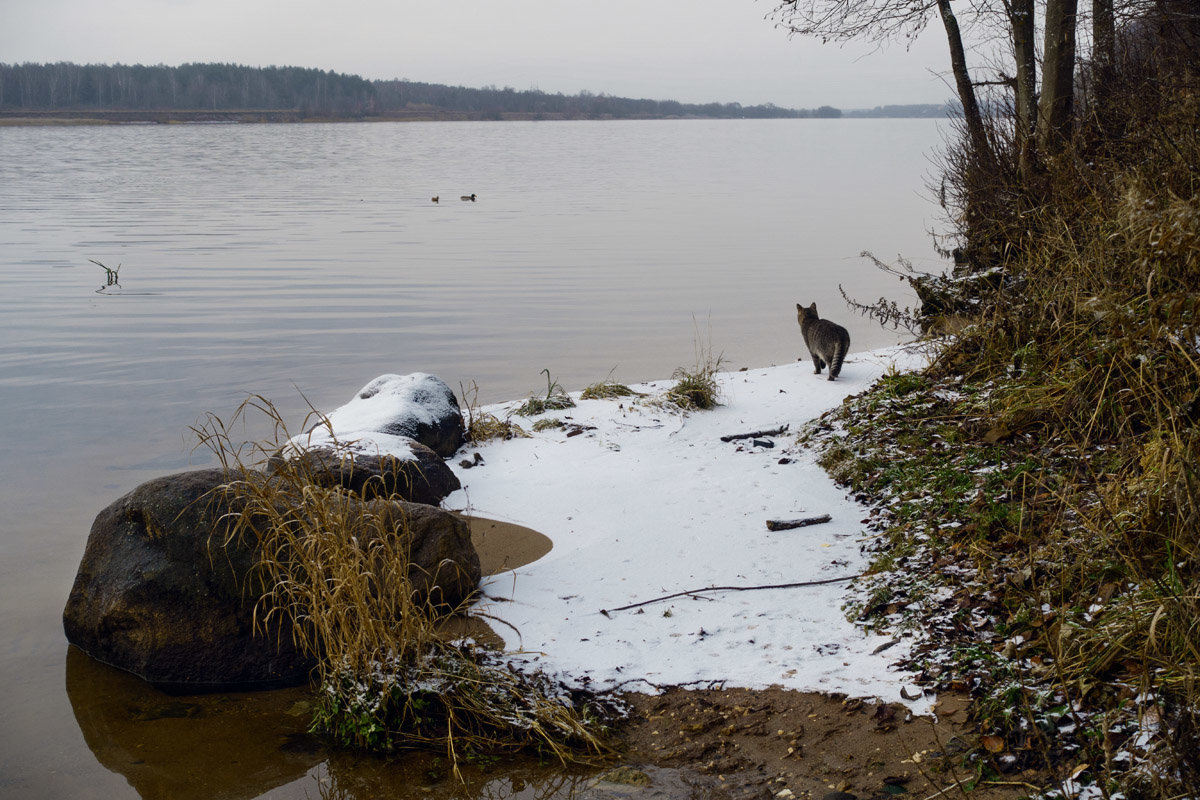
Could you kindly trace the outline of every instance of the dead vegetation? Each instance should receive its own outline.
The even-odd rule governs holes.
[[[313,726],[343,746],[379,752],[415,747],[442,748],[453,766],[462,758],[529,748],[570,762],[607,753],[607,726],[619,709],[615,704],[584,693],[572,692],[544,676],[510,669],[502,655],[461,642],[447,641],[439,623],[449,615],[467,613],[467,608],[447,608],[432,587],[437,576],[423,574],[410,563],[411,538],[400,506],[383,500],[364,501],[338,487],[322,487],[307,472],[307,460],[275,458],[288,438],[286,425],[269,401],[253,396],[226,422],[212,414],[195,431],[202,445],[214,453],[229,476],[221,490],[238,512],[229,519],[231,536],[254,541],[261,557],[246,591],[256,600],[255,625],[264,635],[288,635],[316,660],[317,700]],[[230,433],[251,413],[263,414],[276,433],[268,442],[238,442]],[[271,471],[257,469],[271,460]]]
[[[983,169],[952,151],[947,157],[947,204],[988,202],[986,213],[973,209],[959,249],[958,275],[988,276],[987,290],[968,289],[955,309],[971,322],[940,343],[933,366],[920,375],[894,375],[824,419],[813,431],[829,471],[874,506],[875,568],[853,613],[869,624],[919,626],[924,642],[911,664],[930,685],[970,690],[980,737],[971,756],[981,777],[1000,777],[1033,768],[1049,770],[1070,794],[1086,783],[1105,796],[1170,797],[1200,794],[1200,439],[1200,148],[1196,51],[1147,57],[1145,47],[1127,49],[1118,90],[1103,98],[1085,96],[1071,148],[1043,166],[1034,185],[1016,183],[1015,173]]]

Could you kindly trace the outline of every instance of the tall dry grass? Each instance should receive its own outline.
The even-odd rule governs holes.
[[[383,499],[365,501],[341,489],[319,486],[308,471],[309,460],[278,457],[289,436],[284,420],[268,400],[254,396],[241,405],[227,423],[213,414],[194,430],[202,446],[213,452],[229,476],[222,490],[231,509],[229,535],[253,542],[260,555],[254,578],[245,589],[256,598],[255,621],[262,631],[283,631],[316,660],[318,697],[314,726],[344,745],[383,753],[410,747],[443,747],[452,764],[474,754],[530,748],[549,753],[565,761],[584,759],[606,752],[605,726],[615,707],[603,699],[569,691],[544,676],[509,670],[502,657],[467,643],[447,641],[439,624],[447,615],[467,609],[447,609],[430,599],[430,576],[415,573],[410,557],[412,542],[402,504]],[[275,434],[264,442],[240,441],[232,434],[252,413],[266,419]]]
[[[1104,792],[1134,797],[1200,796],[1200,124],[1200,16],[1194,12],[1184,34],[1161,34],[1167,23],[1152,17],[1128,29],[1113,83],[1101,92],[1083,80],[1074,137],[1065,151],[1025,176],[1018,172],[1010,120],[993,118],[989,159],[975,159],[967,148],[951,145],[945,153],[940,194],[956,229],[944,250],[955,255],[955,271],[946,278],[905,274],[928,303],[919,322],[927,328],[949,314],[962,317],[955,336],[942,342],[932,368],[906,384],[903,402],[887,394],[895,379],[854,404],[867,418],[841,422],[848,434],[823,456],[858,490],[892,487],[888,552],[876,558],[881,570],[906,562],[922,545],[904,535],[915,530],[928,537],[931,568],[947,564],[954,582],[969,571],[972,590],[944,586],[994,624],[994,647],[971,625],[944,633],[952,656],[948,683],[976,682],[975,720],[1010,764],[1047,766],[1061,776],[1083,774]],[[886,611],[915,586],[903,579],[879,586],[876,605]],[[880,447],[868,431],[880,416],[893,428],[895,440]],[[895,307],[877,306],[878,319],[897,317]]]
[[[1057,682],[1068,696],[1084,701],[1106,691],[1115,705],[1131,685],[1153,703],[1154,719],[1142,769],[1119,780],[1132,793],[1200,792],[1200,460],[1200,125],[1197,55],[1170,59],[1172,73],[1157,71],[1139,50],[1119,65],[1120,82],[1102,98],[1084,95],[1077,135],[1068,152],[1043,166],[1034,185],[1022,185],[1013,174],[980,175],[970,163],[951,173],[959,201],[972,203],[973,213],[964,215],[965,250],[980,269],[999,269],[1005,280],[966,330],[943,352],[932,374],[957,374],[976,384],[992,384],[992,428],[1002,438],[1019,435],[1033,444],[1030,454],[1043,464],[1035,479],[1020,488],[1021,542],[1037,580],[1029,591],[1058,609],[1060,622],[1045,637]]]

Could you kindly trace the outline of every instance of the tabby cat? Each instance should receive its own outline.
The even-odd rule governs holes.
[[[797,304],[797,316],[805,343],[812,357],[815,368],[814,374],[820,374],[825,365],[829,367],[828,380],[833,381],[838,377],[850,344],[849,332],[843,327],[829,320],[819,318],[815,302],[808,307]]]

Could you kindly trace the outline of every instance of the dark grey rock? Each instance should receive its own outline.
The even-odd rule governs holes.
[[[224,543],[231,533],[220,517],[233,509],[212,493],[227,480],[221,469],[182,473],[149,481],[107,507],[96,517],[64,613],[64,627],[68,640],[99,660],[126,670],[167,689],[185,685],[201,690],[236,687],[267,688],[304,682],[314,662],[293,647],[290,636],[255,636],[252,632],[255,597],[243,597],[242,585],[258,559],[253,549]]]
[[[340,486],[363,499],[390,498],[397,497],[410,502],[438,506],[445,497],[462,487],[458,477],[433,450],[413,440],[409,445],[413,458],[401,458],[391,455],[372,455],[326,446],[311,448],[291,457],[294,467],[300,470],[312,484],[326,487]],[[282,469],[281,459],[272,459],[271,469],[275,471]]]
[[[289,630],[270,629],[265,636],[253,630],[253,612],[260,595],[251,576],[259,559],[257,544],[233,538],[223,516],[242,509],[216,489],[228,481],[222,470],[200,470],[149,480],[99,513],[94,523],[63,616],[67,639],[96,659],[135,674],[166,690],[193,691],[262,688],[302,683],[314,662],[293,646]],[[409,574],[419,595],[449,606],[459,605],[475,592],[481,573],[467,524],[459,517],[430,505],[368,500],[368,513],[406,526],[411,537]],[[271,480],[265,475],[249,473],[252,480]]]

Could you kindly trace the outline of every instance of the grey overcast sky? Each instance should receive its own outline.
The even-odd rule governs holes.
[[[254,66],[291,65],[358,74],[369,79],[398,78],[475,87],[489,85],[575,94],[583,90],[628,97],[703,102],[771,103],[796,109],[830,105],[846,109],[896,104],[945,102],[953,93],[944,77],[948,63],[945,41],[936,25],[908,50],[899,42],[880,49],[864,42],[841,47],[789,36],[766,17],[777,3],[769,0],[0,0],[0,63],[43,62],[177,64],[192,62],[230,62]]]

